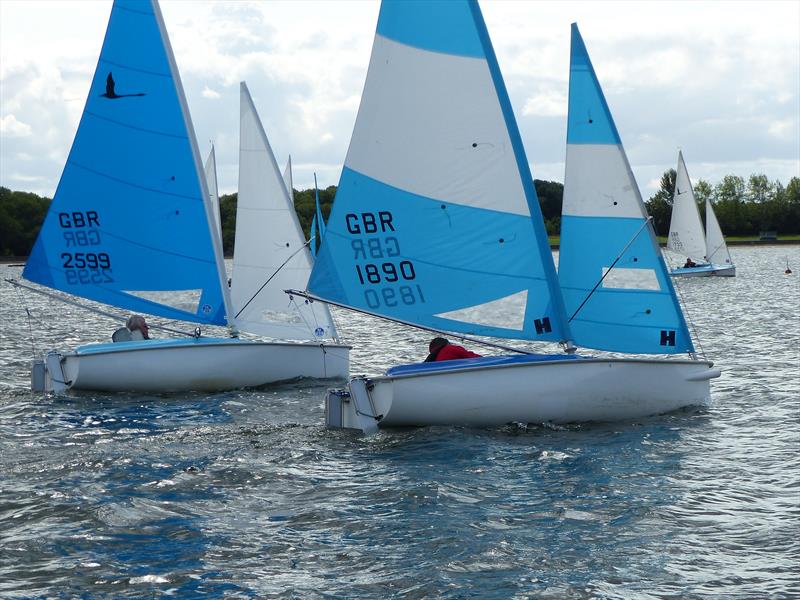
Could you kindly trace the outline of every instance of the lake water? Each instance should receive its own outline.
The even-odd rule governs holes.
[[[800,598],[800,246],[733,247],[738,276],[733,279],[685,279],[678,283],[706,355],[722,368],[722,377],[712,382],[713,406],[633,422],[560,427],[477,429],[445,427],[382,432],[372,438],[324,428],[322,399],[326,384],[305,382],[252,391],[157,396],[78,394],[56,399],[29,392],[29,364],[33,351],[108,339],[116,324],[111,320],[0,284],[0,598],[226,597],[237,598]],[[374,373],[395,363],[422,360],[429,335],[337,311],[341,333],[353,345],[352,373]],[[21,269],[2,265],[0,275],[18,277]],[[786,256],[795,274],[783,274]]]

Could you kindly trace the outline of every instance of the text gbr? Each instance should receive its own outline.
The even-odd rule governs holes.
[[[344,216],[347,232],[352,236],[360,236],[351,238],[351,248],[354,254],[355,268],[359,283],[362,287],[366,304],[370,309],[389,308],[405,305],[409,306],[426,302],[421,286],[415,282],[416,272],[413,262],[409,260],[398,260],[402,254],[398,238],[391,233],[396,233],[393,215],[388,210],[379,212],[349,213]]]
[[[60,259],[67,283],[73,285],[111,283],[111,259],[108,253],[104,252],[65,251],[60,253]],[[82,247],[92,247],[101,245],[100,224],[100,219],[96,210],[84,211],[62,212],[58,214],[58,221],[61,228],[66,249]]]

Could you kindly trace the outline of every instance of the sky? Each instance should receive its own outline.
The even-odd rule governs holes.
[[[800,1],[573,2],[484,0],[481,6],[514,109],[534,178],[564,182],[570,23],[577,21],[645,200],[658,190],[663,172],[676,166],[678,149],[682,150],[691,177],[716,184],[726,175],[763,174],[784,184],[800,173]],[[338,183],[365,80],[379,7],[377,1],[258,1],[162,0],[161,6],[203,157],[215,146],[221,194],[235,192],[237,187],[239,82],[246,80],[280,166],[292,155],[295,189],[312,188],[314,172],[322,188]],[[111,1],[0,0],[0,185],[52,197],[77,128],[100,51],[111,5]]]

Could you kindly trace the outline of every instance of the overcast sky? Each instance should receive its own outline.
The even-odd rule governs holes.
[[[570,22],[578,22],[645,200],[656,191],[663,171],[675,167],[678,149],[682,148],[691,178],[717,183],[724,175],[762,173],[785,184],[800,171],[800,1],[771,2],[539,2],[483,0],[481,6],[512,101],[534,177],[563,182],[565,145]],[[162,1],[162,10],[180,71],[203,158],[215,143],[221,192],[234,192],[237,184],[239,81],[246,80],[280,165],[292,154],[295,189],[311,188],[316,170],[321,188],[338,183],[366,74],[379,6],[374,1],[217,2],[192,0]],[[112,2],[103,0],[80,1],[0,0],[0,186],[53,196],[81,114],[102,43]]]

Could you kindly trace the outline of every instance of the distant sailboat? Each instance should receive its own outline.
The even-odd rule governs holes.
[[[218,208],[213,207],[217,189],[209,190],[208,177],[215,170],[213,153],[204,172],[183,90],[157,1],[115,0],[101,54],[75,140],[49,211],[22,276],[44,286],[130,311],[205,325],[230,326],[233,334],[261,318],[252,311],[235,319],[223,261]],[[71,388],[109,391],[162,392],[188,390],[219,390],[253,386],[300,377],[345,377],[348,370],[348,347],[324,341],[335,333],[328,323],[316,325],[305,318],[305,335],[296,327],[275,328],[258,332],[287,341],[272,342],[206,337],[199,334],[182,338],[84,345],[66,353],[53,351],[34,366],[38,390],[61,392]],[[139,90],[124,102],[110,102],[123,80],[127,89]],[[281,182],[279,193],[284,199],[287,191]],[[299,312],[309,314],[303,302]],[[115,82],[109,74],[113,64]]]
[[[347,389],[328,392],[326,409],[327,425],[373,431],[379,427],[444,424],[491,426],[514,422],[566,422],[636,418],[709,402],[709,380],[720,375],[710,362],[698,359],[609,112],[577,28],[573,27],[567,167],[561,273],[556,272],[527,160],[496,58],[478,5],[475,1],[405,2],[383,0],[368,75],[332,213],[309,283],[309,295],[335,304],[430,330],[563,344],[567,353],[496,356],[396,366],[382,375],[351,378]],[[636,354],[689,354],[688,359],[587,357],[574,354],[575,344]]]
[[[704,233],[702,221],[682,154],[679,150],[675,189],[667,248],[686,259],[684,265],[671,271],[671,276],[694,277],[716,276],[729,277],[735,276],[735,268],[733,264],[711,202],[706,198],[706,229]]]

